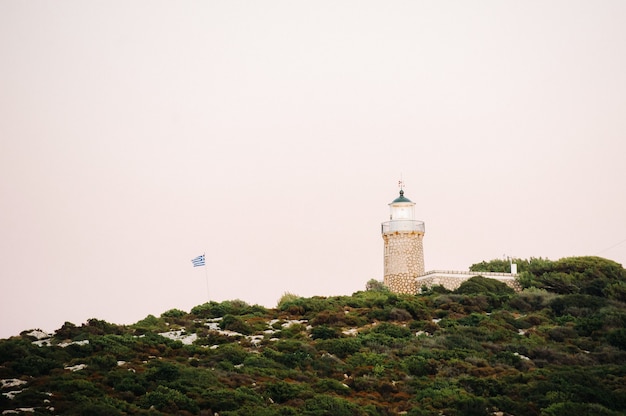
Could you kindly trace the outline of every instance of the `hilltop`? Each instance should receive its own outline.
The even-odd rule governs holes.
[[[93,318],[80,326],[67,322],[51,335],[32,329],[0,342],[1,411],[11,413],[83,415],[164,414],[195,415],[436,415],[618,415],[626,413],[626,272],[620,264],[597,257],[578,257],[552,261],[544,259],[517,260],[523,290],[517,293],[498,281],[474,276],[453,293],[437,286],[414,296],[389,293],[379,282],[369,281],[366,290],[347,296],[304,298],[285,293],[274,310],[236,300],[201,304],[188,312],[173,309],[125,327]],[[472,265],[473,271],[506,271],[507,263],[496,260]]]

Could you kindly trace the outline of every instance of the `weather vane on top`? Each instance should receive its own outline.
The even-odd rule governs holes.
[[[404,182],[402,178],[402,174],[401,176],[401,178],[398,182],[398,185],[401,191],[402,191],[404,186]]]

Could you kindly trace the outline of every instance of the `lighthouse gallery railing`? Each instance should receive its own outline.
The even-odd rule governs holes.
[[[394,220],[390,221],[381,223],[381,231],[383,234],[393,232],[425,232],[425,225],[423,221],[411,220]]]

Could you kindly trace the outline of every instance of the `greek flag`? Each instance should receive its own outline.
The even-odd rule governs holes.
[[[191,260],[193,267],[205,266],[205,254],[198,256]]]

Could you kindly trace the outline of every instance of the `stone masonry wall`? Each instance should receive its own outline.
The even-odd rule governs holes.
[[[521,291],[521,286],[513,274],[505,273],[475,272],[476,273],[464,272],[439,272],[433,271],[421,276],[416,279],[416,292],[412,293],[418,293],[422,287],[431,288],[429,287],[440,285],[449,290],[455,290],[464,282],[474,276],[481,276],[498,280],[504,283],[516,291]]]
[[[416,278],[424,273],[423,232],[392,232],[383,234],[384,244],[384,283],[393,293],[404,293],[413,294],[417,293],[418,288]]]

